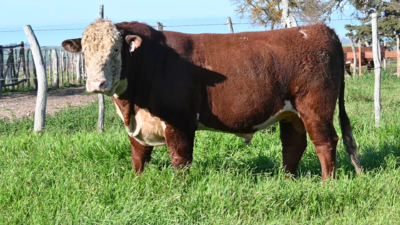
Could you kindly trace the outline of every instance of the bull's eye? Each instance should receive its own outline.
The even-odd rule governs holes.
[[[115,49],[114,52],[114,53],[118,53],[119,51],[119,49]]]

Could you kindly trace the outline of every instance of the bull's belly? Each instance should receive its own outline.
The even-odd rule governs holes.
[[[250,142],[255,132],[262,130],[264,130],[283,119],[287,119],[288,121],[292,121],[293,118],[298,118],[298,113],[291,104],[290,101],[285,101],[285,104],[282,110],[281,110],[277,113],[269,118],[267,120],[260,124],[255,124],[251,127],[242,128],[244,129],[253,131],[250,133],[235,133],[227,131],[223,131],[217,130],[213,128],[200,123],[198,125],[198,130],[203,130],[214,131],[219,132],[230,133],[234,134],[239,137],[242,137],[246,143]],[[293,125],[299,130],[304,130],[304,128],[302,128],[302,124],[298,124],[297,121]],[[198,115],[199,118],[202,115]]]
[[[165,133],[166,124],[159,118],[152,116],[148,111],[144,109],[140,109],[135,115],[131,115],[130,122],[126,128],[128,135],[136,140],[141,144],[145,146],[161,146],[166,144]],[[260,130],[263,130],[283,119],[288,118],[292,115],[298,113],[292,106],[289,101],[285,101],[285,107],[275,115],[271,117],[263,123],[254,125],[251,129],[255,132],[249,133],[236,133],[217,130],[211,127],[207,127],[199,122],[197,130],[206,130],[218,132],[231,133],[243,138],[246,143],[250,142],[252,138],[254,133]],[[120,110],[116,106],[118,115],[124,120],[123,116]],[[197,117],[198,120],[202,116],[198,114]]]

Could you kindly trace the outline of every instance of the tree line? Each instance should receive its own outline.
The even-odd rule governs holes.
[[[345,6],[352,6],[353,11],[350,16],[356,20],[360,21],[362,25],[354,25],[348,24],[344,26],[349,32],[345,35],[353,42],[360,40],[367,45],[372,41],[371,21],[370,14],[375,13],[379,14],[378,27],[380,37],[386,39],[387,42],[393,42],[395,37],[400,33],[400,0],[390,0],[386,1],[380,0],[335,0],[331,1],[323,0],[289,0],[289,13],[295,17],[300,22],[307,25],[318,23],[325,23],[331,20],[332,13],[337,12],[344,13]],[[283,10],[283,0],[230,0],[232,4],[236,7],[235,11],[241,19],[249,19],[253,25],[258,25],[267,27],[272,30],[280,27]]]

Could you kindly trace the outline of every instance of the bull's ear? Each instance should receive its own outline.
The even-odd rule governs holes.
[[[125,38],[126,42],[130,45],[130,52],[133,52],[136,48],[140,47],[140,46],[142,42],[142,40],[139,36],[135,35],[127,35]]]
[[[70,52],[77,53],[81,52],[82,48],[81,42],[81,38],[76,38],[78,39],[69,39],[62,42],[62,47],[66,50]]]

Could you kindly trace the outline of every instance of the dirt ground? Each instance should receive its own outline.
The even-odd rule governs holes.
[[[35,112],[36,98],[37,92],[29,92],[23,93],[19,93],[5,93],[7,94],[0,93],[0,120],[26,117],[30,117]],[[65,107],[69,104],[73,107],[90,104],[89,103],[97,100],[98,99],[97,95],[84,95],[85,87],[72,87],[74,88],[69,88],[53,90],[48,90],[47,105],[46,109],[47,113],[52,115],[56,112]]]

